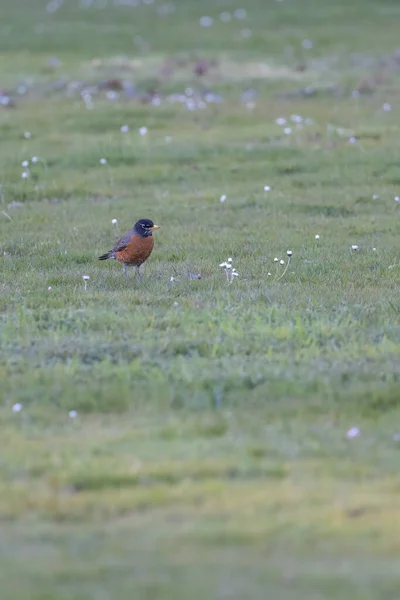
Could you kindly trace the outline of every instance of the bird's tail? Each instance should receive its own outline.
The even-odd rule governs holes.
[[[99,257],[98,256],[98,260],[106,260],[113,257],[113,253],[114,252],[110,251],[104,254]]]

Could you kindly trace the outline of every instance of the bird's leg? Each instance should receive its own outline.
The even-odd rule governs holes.
[[[123,273],[126,279],[128,279],[127,271],[127,267],[126,264],[123,264]]]
[[[136,273],[139,280],[143,279],[142,278],[142,276],[140,272],[140,265],[138,266],[136,266]]]

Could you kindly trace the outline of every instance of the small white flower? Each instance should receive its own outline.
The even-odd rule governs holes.
[[[267,276],[271,276],[271,273],[269,272],[268,271]]]
[[[292,133],[292,129],[289,127],[285,127],[287,128],[283,128],[285,129],[283,130],[286,135],[290,135]]]
[[[280,262],[280,265],[284,265],[285,263],[286,262],[282,259],[278,262]]]
[[[293,252],[290,250],[287,251],[287,256],[290,257],[292,256]]]
[[[118,223],[118,220],[114,218],[113,220],[112,218],[112,224],[115,225]]]
[[[359,437],[360,433],[360,431],[358,427],[353,427],[348,430],[346,435],[349,439],[357,437]]]
[[[281,126],[285,125],[287,122],[287,120],[285,118],[281,117],[276,119],[276,124],[277,124]]]
[[[227,12],[222,12],[220,15],[220,20],[225,23],[231,21],[232,17],[231,13]]]
[[[304,49],[311,49],[313,46],[313,42],[311,40],[305,39],[307,40],[303,40],[302,45]]]
[[[373,247],[372,250],[375,251],[376,251],[376,247]]]
[[[271,186],[265,185],[264,187],[264,191],[269,191],[271,190]]]
[[[224,263],[219,264],[220,267],[225,268],[229,265],[228,264],[227,262],[222,262]]]
[[[233,262],[233,258],[231,257],[230,256],[227,260],[228,263],[232,263]]]
[[[253,110],[255,107],[255,103],[250,101],[246,103],[246,108],[249,110]]]
[[[200,18],[200,25],[203,27],[211,27],[213,24],[213,18],[212,18],[208,16],[204,16]]]
[[[394,201],[398,203],[399,201],[400,203],[400,197],[396,196],[394,197]]]
[[[239,273],[235,270],[233,271],[232,272],[232,277],[238,277],[239,275]]]
[[[144,126],[139,129],[139,133],[142,137],[147,135],[148,131],[147,127]]]
[[[318,235],[315,235],[315,239],[318,240],[320,239],[320,235],[316,234]]]
[[[39,158],[37,156],[33,156],[31,160],[34,164],[39,162]]]
[[[48,288],[48,291],[51,291],[52,290],[52,286],[48,286],[47,290]]]
[[[220,200],[221,203],[224,203],[226,201],[227,197],[226,195],[221,195]]]
[[[274,259],[275,264],[277,262],[279,262],[279,260],[276,256]]]
[[[250,38],[252,35],[252,30],[248,28],[244,28],[246,29],[242,29],[241,32],[240,31],[242,37],[246,39],[246,38]]]
[[[107,159],[103,158],[102,158],[99,160],[100,164],[104,165],[107,164]]]
[[[291,120],[296,123],[298,124],[302,123],[303,119],[300,115],[293,114],[292,116],[291,114]]]
[[[391,111],[392,108],[390,104],[388,103],[384,103],[382,107],[383,110],[387,112]]]
[[[357,140],[356,139],[354,136],[351,136],[348,140],[349,143],[351,144],[355,144]]]
[[[25,132],[24,134],[24,138],[26,139],[30,139],[31,137],[31,133],[29,132]]]
[[[373,201],[374,200],[375,200],[379,199],[379,195],[375,194],[372,196]]]
[[[359,249],[359,246],[357,245],[352,245],[351,248],[351,250],[356,251],[360,250]]]
[[[236,19],[241,20],[245,19],[247,15],[247,13],[245,9],[241,8],[234,10],[234,15]]]
[[[175,279],[172,275],[170,278],[170,282],[174,282],[175,280]]]
[[[24,160],[25,161],[22,161],[21,165],[23,165],[21,166],[25,168],[29,167],[29,162],[28,160]]]
[[[21,175],[22,179],[26,179],[29,178],[29,172],[27,171],[23,171]]]
[[[173,305],[175,306],[173,307],[178,307],[179,306],[179,302],[178,301],[174,301]]]
[[[15,403],[12,408],[13,412],[16,413],[20,412],[23,408],[23,405],[20,403]]]
[[[78,415],[78,412],[75,410],[70,410],[68,414],[71,419],[75,419]]]
[[[120,131],[123,133],[127,133],[129,130],[129,126],[127,125],[123,125],[122,127],[121,125]]]
[[[90,280],[90,276],[88,275],[84,275],[82,276],[83,280],[87,281]]]
[[[226,267],[224,268],[229,269],[233,268],[231,267],[233,266],[229,263],[226,263]]]

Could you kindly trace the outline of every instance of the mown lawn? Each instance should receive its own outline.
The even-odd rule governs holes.
[[[0,12],[0,578],[1,600],[145,600],[228,599],[238,600],[397,599],[400,587],[400,455],[400,105],[400,54],[398,38],[400,7],[395,1],[249,0],[241,6],[227,1],[126,2],[77,0],[3,0]],[[96,260],[140,217],[151,218],[162,227],[155,235],[155,248],[139,282],[132,271],[126,281],[118,264]],[[220,264],[230,257],[239,274],[230,284]]]

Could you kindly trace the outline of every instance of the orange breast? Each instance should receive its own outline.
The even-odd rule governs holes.
[[[145,262],[152,252],[154,244],[154,238],[150,236],[143,238],[133,235],[130,241],[125,249],[117,252],[116,257],[119,262],[132,266],[137,266]]]

